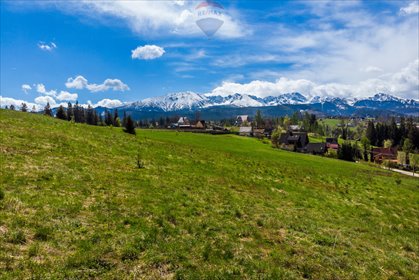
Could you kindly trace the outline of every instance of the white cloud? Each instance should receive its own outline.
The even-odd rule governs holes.
[[[101,84],[89,84],[87,79],[80,75],[75,78],[68,78],[66,83],[65,84],[67,88],[82,89],[86,88],[87,89],[92,92],[106,91],[108,90],[119,91],[123,91],[130,90],[130,88],[120,80],[118,79],[107,79]]]
[[[274,96],[286,93],[295,92],[299,92],[309,97],[320,96],[343,97],[366,97],[381,92],[392,94],[401,97],[419,99],[419,58],[397,72],[393,73],[388,73],[377,78],[364,80],[360,82],[352,84],[334,83],[318,83],[305,79],[291,79],[282,77],[274,82],[259,80],[252,81],[248,83],[244,83],[224,82],[209,93],[211,95],[220,95],[224,96],[236,93],[255,95],[259,97]]]
[[[412,14],[418,14],[419,12],[419,3],[417,1],[413,1],[415,2],[412,2],[407,6],[401,8],[400,11],[401,14],[409,15]]]
[[[21,88],[22,90],[23,91],[27,94],[32,88],[30,85],[26,84],[22,84]]]
[[[43,94],[47,96],[54,97],[55,99],[57,92],[58,91],[54,90],[47,91],[44,84],[41,83],[39,84],[34,85],[36,86],[36,91],[41,94]]]
[[[129,90],[129,87],[120,80],[118,79],[107,79],[101,84],[88,84],[86,88],[92,92],[106,91],[110,89],[111,89],[114,91],[122,91]]]
[[[78,94],[76,93],[72,93],[65,91],[61,91],[56,97],[57,100],[64,101],[76,101],[78,98]]]
[[[36,89],[38,93],[42,93],[42,94],[46,92],[45,85],[43,84],[36,84]]]
[[[68,78],[67,82],[65,84],[66,87],[68,88],[81,89],[85,89],[83,88],[87,87],[88,81],[82,76],[80,75],[75,78]]]
[[[155,45],[147,45],[139,47],[138,47],[134,50],[132,50],[132,59],[137,59],[150,60],[158,58],[164,55],[165,51],[163,48]]]
[[[110,99],[105,99],[101,100],[95,104],[94,105],[93,107],[102,107],[113,108],[122,106],[123,104],[124,103],[119,100],[115,99],[112,100]]]
[[[361,68],[361,71],[368,73],[376,73],[383,72],[383,69],[380,68],[375,66],[367,66],[369,67]]]
[[[48,96],[40,96],[34,99],[35,103],[39,105],[44,106],[48,103],[49,103],[51,107],[55,106],[56,104],[56,102],[52,97]]]
[[[38,43],[38,47],[42,50],[44,51],[48,51],[50,52],[57,48],[57,45],[54,43],[53,42],[49,43],[50,44],[41,41],[41,42]]]
[[[196,24],[196,17],[194,13],[196,6],[200,3],[193,1],[97,1],[84,0],[80,1],[40,1],[33,4],[39,6],[57,8],[68,13],[89,17],[102,23],[106,23],[111,24],[109,20],[109,16],[113,17],[127,24],[130,29],[137,34],[154,36],[158,34],[161,36],[170,36],[174,35],[183,36],[205,36]],[[222,17],[224,23],[215,35],[226,38],[234,38],[241,37],[249,33],[250,27],[240,21],[241,16],[237,11],[225,9],[226,13]]]
[[[29,109],[30,111],[34,108],[32,107],[35,106],[35,110],[40,110],[42,107],[37,104],[29,102],[23,101],[25,100],[20,100],[12,98],[0,96],[0,107],[3,108],[6,106],[10,106],[11,105],[15,106],[16,109],[18,109],[21,107],[22,103],[26,103],[28,107],[28,111]]]

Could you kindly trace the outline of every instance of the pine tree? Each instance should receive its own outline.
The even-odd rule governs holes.
[[[389,137],[392,141],[394,146],[397,146],[400,142],[400,135],[399,130],[396,123],[394,116],[391,121],[391,123],[389,127],[388,126]]]
[[[64,120],[67,120],[67,116],[63,106],[61,105],[60,105],[56,113],[56,118]]]
[[[12,103],[10,106],[10,110],[13,110],[14,112],[15,108],[15,107]]]
[[[90,125],[94,125],[95,123],[94,115],[93,110],[93,109],[89,103],[86,113],[86,123]]]
[[[107,110],[105,112],[105,123],[108,127],[109,126],[113,124],[113,121],[111,113]]]
[[[262,128],[263,126],[263,119],[262,114],[260,110],[257,110],[255,118],[256,123],[256,127],[258,128]]]
[[[74,118],[74,110],[72,105],[71,102],[68,102],[67,113],[67,120],[70,121]]]
[[[124,111],[123,114],[122,126],[124,126],[125,128],[127,119],[126,111]]]
[[[34,113],[36,112],[36,108],[35,105],[33,105],[32,110],[31,112]]]
[[[374,124],[371,120],[370,122],[369,120],[366,132],[366,136],[370,142],[371,145],[375,146],[377,142],[377,136]]]
[[[120,122],[118,114],[118,110],[116,109],[114,109],[113,124],[115,127],[119,127],[120,126]]]
[[[128,115],[128,117],[126,119],[126,123],[124,131],[131,134],[136,134],[135,127],[134,123],[130,115]]]
[[[22,103],[21,107],[21,111],[23,112],[27,112],[28,110],[27,104],[26,103]]]
[[[52,118],[52,112],[49,102],[48,102],[46,106],[44,108],[44,115],[51,116]]]

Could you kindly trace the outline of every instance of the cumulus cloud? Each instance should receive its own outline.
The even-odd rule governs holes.
[[[212,90],[208,95],[220,95],[225,96],[238,93],[254,95],[260,97],[275,96],[286,93],[295,92],[299,92],[309,97],[319,96],[342,97],[366,97],[381,92],[397,95],[401,97],[419,99],[419,58],[397,72],[384,74],[378,78],[364,80],[358,83],[351,84],[335,83],[318,83],[305,79],[291,79],[282,77],[274,82],[259,80],[252,81],[247,83],[224,82],[219,86]]]
[[[165,51],[163,48],[155,45],[146,45],[144,46],[138,47],[134,50],[132,50],[132,56],[131,54],[132,59],[152,60],[160,57],[164,55]]]
[[[191,1],[95,1],[83,0],[81,1],[38,1],[32,4],[43,7],[49,7],[56,8],[71,14],[81,15],[102,22],[108,23],[107,19],[110,17],[116,18],[118,22],[123,22],[134,32],[138,34],[154,36],[158,34],[161,36],[205,36],[196,24],[196,18],[195,9],[199,2]],[[223,24],[216,34],[216,36],[227,38],[233,38],[242,37],[249,34],[250,26],[244,23],[240,14],[233,9],[230,10],[225,7],[225,14],[222,15]]]
[[[48,43],[50,44],[41,41],[41,42],[38,43],[39,50],[40,48],[41,50],[50,52],[57,48],[57,45],[53,42]]]
[[[40,83],[35,85],[36,87],[36,91],[41,94],[43,94],[47,96],[54,97],[56,97],[57,91],[55,90],[51,90],[47,91],[44,84]]]
[[[106,91],[112,89],[110,90],[117,91],[124,91],[129,90],[129,87],[120,80],[118,79],[107,79],[101,84],[88,84],[86,88],[92,92]]]
[[[67,88],[81,89],[85,89],[85,88],[92,92],[97,92],[110,90],[117,91],[123,91],[130,90],[130,88],[120,80],[118,79],[107,79],[101,84],[89,84],[87,79],[80,75],[75,78],[68,78],[67,82],[65,84]]]
[[[413,1],[415,2],[412,2],[408,5],[404,7],[403,6],[400,10],[401,15],[402,14],[408,15],[413,14],[418,14],[419,12],[419,3],[417,1]]]
[[[80,75],[75,78],[68,78],[67,82],[65,84],[66,87],[69,88],[79,89],[83,89],[87,87],[88,83],[87,79]]]
[[[44,106],[48,103],[51,105],[49,106],[55,106],[56,104],[56,102],[52,97],[48,96],[40,96],[34,99],[35,103],[39,105]]]
[[[119,100],[115,99],[105,99],[101,100],[92,106],[95,107],[100,107],[113,108],[122,106],[123,104],[124,103]]]
[[[57,100],[64,101],[76,101],[78,98],[78,94],[76,93],[72,93],[65,91],[61,91],[56,97]]]
[[[10,105],[12,105],[16,107],[14,108],[20,109],[22,103],[26,103],[28,107],[29,110],[32,110],[34,106],[36,111],[37,111],[41,109],[42,108],[40,105],[22,100],[6,97],[0,96],[0,108],[3,108],[7,106],[10,107]]]
[[[21,88],[22,90],[23,91],[27,94],[32,88],[30,85],[26,84],[22,84]]]

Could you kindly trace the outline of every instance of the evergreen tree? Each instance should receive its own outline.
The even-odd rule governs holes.
[[[391,139],[393,143],[393,146],[397,146],[400,142],[400,135],[399,130],[396,123],[394,116],[391,121],[390,125],[388,128],[389,135],[388,135],[390,140]]]
[[[72,105],[71,102],[68,102],[67,113],[67,120],[70,121],[73,119],[74,119],[74,110]]]
[[[262,128],[263,126],[263,119],[262,114],[260,110],[257,110],[255,117],[256,125],[257,128]]]
[[[34,113],[36,112],[36,108],[35,105],[33,105],[32,110],[31,112]]]
[[[78,103],[78,102],[77,100],[74,106],[73,113],[74,111],[74,121],[77,123],[81,122],[81,118],[80,107]]]
[[[51,116],[52,118],[52,112],[49,102],[48,102],[46,106],[44,108],[44,115]]]
[[[368,138],[367,137],[363,137],[361,140],[361,142],[363,149],[363,156],[365,161],[368,161],[368,150],[370,150],[370,142]]]
[[[127,119],[126,117],[126,122],[124,131],[131,134],[136,134],[135,127],[134,123],[130,115],[128,115]]]
[[[93,109],[93,115],[94,121],[94,125],[101,125],[101,119],[98,113],[97,113],[95,109]]]
[[[352,145],[351,144],[351,143],[346,141],[339,147],[338,154],[338,158],[343,160],[350,161],[354,161],[358,156],[359,158],[359,152],[356,144]]]
[[[21,111],[23,112],[27,112],[28,110],[27,104],[26,103],[22,103],[21,107]]]
[[[7,110],[9,109],[8,105],[6,105],[4,109]]]
[[[64,120],[67,120],[67,116],[63,106],[61,105],[60,105],[56,113],[56,118]]]
[[[113,121],[111,113],[107,110],[105,112],[105,124],[108,126],[113,125]]]
[[[370,122],[369,120],[366,132],[366,136],[370,142],[370,144],[375,146],[377,143],[377,135],[374,124],[371,120]]]
[[[14,112],[15,108],[15,107],[12,103],[10,106],[10,110],[13,110]]]
[[[113,125],[116,127],[119,127],[120,126],[120,122],[118,114],[118,110],[116,109],[114,109],[113,121]]]
[[[400,119],[400,125],[399,129],[400,139],[401,141],[407,137],[407,132],[406,128],[405,119],[406,118],[402,117]]]
[[[122,126],[126,127],[124,126],[126,126],[127,117],[126,112],[124,109],[123,115]]]
[[[92,108],[90,104],[89,103],[86,113],[86,123],[90,125],[95,125],[94,109]]]

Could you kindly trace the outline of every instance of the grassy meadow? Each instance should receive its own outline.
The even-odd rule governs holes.
[[[136,136],[124,133],[121,128],[87,126],[33,114],[0,110],[0,279],[285,279],[416,279],[419,272],[419,180],[366,165],[277,150],[255,139],[229,135],[220,136],[152,130],[138,130]],[[138,168],[138,160],[144,168]]]

